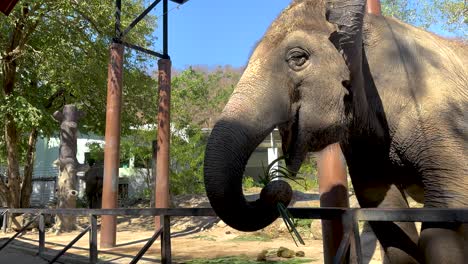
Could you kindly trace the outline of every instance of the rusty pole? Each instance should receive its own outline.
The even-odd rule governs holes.
[[[123,64],[124,46],[117,43],[112,43],[110,49],[110,61],[108,67],[107,102],[106,113],[105,143],[104,156],[104,177],[103,182],[102,205],[102,209],[110,209],[117,208],[118,192],[118,183],[120,159],[119,155],[120,139],[121,117],[122,87]],[[102,220],[101,235],[100,244],[101,248],[108,248],[116,246],[116,220],[115,216],[103,215]]]
[[[159,91],[158,122],[157,145],[156,175],[155,186],[155,208],[169,208],[169,166],[170,144],[170,108],[171,86],[171,59],[160,59],[158,62],[158,75]],[[155,226],[157,230],[161,225],[161,216],[155,216]]]
[[[367,0],[367,13],[377,15],[381,15],[381,5],[379,0]]]
[[[328,146],[318,154],[317,160],[320,198],[320,207],[349,207],[349,203],[347,185],[347,177],[345,165],[339,144],[336,143]],[[322,226],[323,244],[325,263],[332,263],[338,249],[340,243],[343,237],[343,226],[341,220],[322,220]]]

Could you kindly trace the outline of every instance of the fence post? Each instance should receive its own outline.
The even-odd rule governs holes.
[[[7,210],[4,214],[3,218],[2,229],[3,233],[6,233],[8,222],[9,213]]]
[[[155,179],[155,208],[169,208],[169,172],[170,150],[170,114],[171,80],[171,59],[160,59],[158,62],[158,72],[159,96],[157,142],[156,178]],[[161,225],[162,219],[160,216],[155,216],[155,230],[158,230]]]
[[[97,239],[97,216],[91,214],[89,217],[90,224],[89,237],[89,262],[95,264],[93,263],[97,263],[98,259]]]
[[[163,230],[161,240],[161,263],[164,264],[168,264],[172,263],[171,252],[171,243],[170,220],[170,216],[166,215],[162,215],[161,217],[163,221],[162,222],[162,226]]]
[[[45,223],[44,214],[40,214],[39,217],[38,229],[39,231],[39,245],[38,252],[39,256],[42,256],[44,254],[45,250]]]
[[[345,163],[341,153],[340,145],[335,143],[327,147],[319,153],[317,161],[319,185],[320,201],[320,207],[349,207],[347,184],[347,177]],[[324,249],[324,263],[329,264],[333,262],[333,259],[336,254],[344,235],[343,224],[341,219],[335,220],[322,220],[323,247]]]

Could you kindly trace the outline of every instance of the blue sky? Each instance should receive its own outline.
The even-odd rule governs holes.
[[[190,0],[178,8],[176,3],[170,2],[169,11],[169,52],[174,67],[180,70],[192,65],[203,65],[212,67],[219,65],[231,65],[235,67],[240,67],[245,65],[251,52],[257,41],[261,39],[268,27],[284,8],[288,6],[291,0],[238,0],[234,1],[224,0]],[[162,49],[162,4],[159,4],[151,14],[158,16],[158,27],[155,32],[159,39],[152,49],[159,51]],[[445,36],[454,36],[444,30],[441,25],[432,25],[430,30]],[[146,0],[147,3],[153,0]]]
[[[173,9],[169,14],[169,52],[174,68],[182,69],[190,65],[203,65],[212,66],[229,64],[236,67],[245,66],[252,49],[256,43],[263,35],[271,23],[284,8],[289,4],[290,0],[239,0],[235,1],[219,0],[190,0],[177,9]],[[155,30],[159,40],[155,45],[154,50],[162,50],[162,24]],[[162,15],[162,4],[152,13],[157,16]],[[171,2],[169,10],[177,6]],[[162,18],[158,21],[162,23]]]

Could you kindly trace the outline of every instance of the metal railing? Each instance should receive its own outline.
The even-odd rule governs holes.
[[[84,230],[53,258],[49,263],[56,261],[87,232],[89,233],[89,263],[97,263],[98,258],[97,239],[98,226],[97,224],[97,215],[132,216],[161,216],[163,221],[160,229],[156,231],[130,263],[137,263],[156,240],[161,236],[161,263],[171,263],[172,259],[171,252],[170,221],[170,217],[191,216],[195,217],[208,216],[217,216],[211,208],[186,208],[164,209],[153,208],[143,209],[9,209],[1,208],[0,214],[23,214],[27,213],[35,215],[22,229],[0,246],[0,251],[4,248],[37,219],[39,219],[39,255],[44,254],[45,243],[44,215],[52,215],[61,214],[81,216],[89,216],[90,225]],[[358,221],[417,222],[435,222],[468,223],[468,208],[453,209],[431,208],[393,209],[358,208],[354,209],[344,208],[287,208],[294,218],[305,219],[311,219],[334,220],[341,219],[344,226],[344,235],[333,262],[338,263],[345,263],[351,249],[350,244],[354,243],[357,263],[362,263],[362,258]]]

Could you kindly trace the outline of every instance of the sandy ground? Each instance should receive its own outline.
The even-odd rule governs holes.
[[[203,258],[213,258],[227,256],[237,256],[244,255],[254,259],[263,250],[275,251],[281,246],[297,251],[303,251],[311,263],[323,263],[323,256],[322,241],[309,238],[305,238],[305,246],[296,247],[291,238],[285,235],[266,241],[248,241],[255,239],[257,234],[247,234],[235,231],[228,227],[218,227],[207,230],[196,232],[192,234],[179,236],[176,234],[172,241],[172,255],[175,263],[183,263],[188,260]],[[99,249],[99,259],[101,263],[129,263],[133,257],[143,246],[146,241],[153,233],[149,231],[119,231],[117,237],[117,247],[110,249]],[[0,263],[43,263],[39,257],[34,257],[35,252],[37,252],[38,234],[34,232],[29,232],[14,242],[12,246],[8,246],[6,252],[0,252]],[[46,259],[50,259],[79,233],[77,232],[58,235],[46,234]],[[89,237],[85,236],[68,251],[65,258],[60,261],[66,263],[87,263]],[[139,263],[149,263],[160,262],[160,242],[157,240]],[[278,260],[278,258],[269,257],[268,260]],[[23,262],[11,261],[23,258]]]
[[[183,263],[192,259],[245,255],[254,260],[262,250],[269,250],[268,260],[279,260],[273,256],[279,247],[286,247],[295,251],[303,251],[309,263],[323,263],[323,254],[320,221],[316,220],[312,222],[310,230],[300,231],[306,246],[296,246],[281,220],[277,220],[274,224],[259,232],[253,233],[245,233],[234,230],[215,217],[202,217],[194,218],[186,217],[171,220],[172,248],[173,263]],[[99,248],[99,263],[129,263],[146,242],[153,234],[153,217],[130,218],[118,217],[117,247],[110,249]],[[37,256],[38,235],[37,230],[31,230],[15,241],[0,253],[0,263],[46,263],[43,258],[50,260],[55,254],[66,246],[79,232],[56,235],[50,232],[46,234],[46,254],[42,258]],[[88,235],[84,235],[59,261],[63,263],[88,263]],[[175,199],[174,204],[178,207],[207,207],[208,203],[205,197],[191,196],[182,196]],[[301,194],[296,197],[294,206],[301,207],[318,207],[317,194]],[[160,261],[160,243],[158,239],[147,252],[139,263],[156,263]],[[381,263],[380,254],[377,252],[369,263]],[[0,234],[0,245],[14,233]],[[86,218],[80,218],[79,222],[81,226],[87,226]],[[375,241],[370,241],[372,247],[376,246]],[[255,198],[254,194],[251,198]]]

